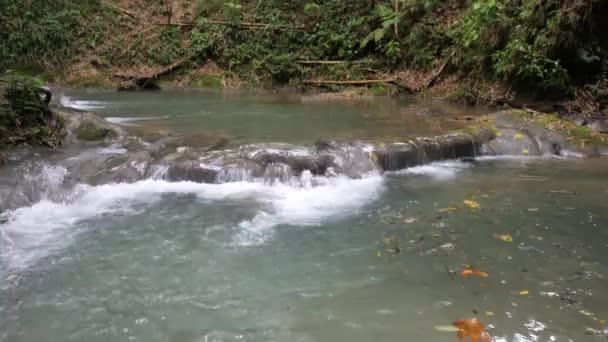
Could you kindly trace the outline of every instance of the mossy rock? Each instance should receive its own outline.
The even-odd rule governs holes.
[[[534,124],[540,128],[562,133],[569,142],[583,147],[587,145],[608,145],[608,135],[595,132],[592,128],[585,126],[580,126],[570,121],[562,119],[555,114],[550,113],[530,112],[523,110],[512,110],[511,114],[520,120],[525,122]]]
[[[81,124],[75,131],[77,139],[84,141],[95,141],[104,140],[107,138],[114,138],[117,136],[116,132],[111,129],[106,127],[100,126],[90,121],[86,121]]]
[[[69,144],[76,143],[79,141],[86,142],[92,142],[106,140],[115,140],[127,136],[125,132],[120,126],[112,124],[106,121],[101,117],[93,113],[77,111],[57,111],[58,115],[66,121],[64,142]]]
[[[203,74],[196,77],[191,81],[190,85],[194,87],[219,89],[225,87],[225,79],[224,75],[207,74]]]

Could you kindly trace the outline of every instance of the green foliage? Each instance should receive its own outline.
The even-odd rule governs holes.
[[[35,1],[9,0],[2,0],[0,4],[0,71],[12,67],[33,63],[43,66],[61,65],[69,61],[79,53],[95,47],[104,37],[105,30],[101,26],[105,16],[98,1],[94,0],[73,1],[69,0],[39,0]]]
[[[604,19],[608,12],[606,5],[600,1],[562,0],[537,1],[532,0],[476,0],[460,20],[457,27],[452,30],[452,35],[459,49],[463,64],[466,68],[475,69],[480,74],[487,74],[513,85],[549,92],[567,93],[574,82],[588,82],[591,76],[601,73],[603,60],[607,58],[607,38],[601,34]]]
[[[0,145],[17,145],[22,144],[54,146],[62,123],[53,114],[46,103],[41,97],[39,93],[41,82],[35,79],[23,76],[5,76],[0,79]]]
[[[380,43],[387,34],[391,30],[400,23],[401,19],[401,13],[396,11],[391,7],[390,7],[385,4],[378,4],[374,10],[374,14],[381,20],[380,27],[374,30],[366,37],[360,43],[362,48],[366,47],[370,43],[368,42],[374,41],[376,44]],[[396,40],[399,37],[395,37]],[[401,1],[399,0],[393,0],[396,1]]]
[[[314,3],[307,3],[304,8],[304,12],[307,16],[315,18],[319,17],[321,14],[321,8],[318,4]]]
[[[436,70],[450,55],[451,61],[445,73],[458,72],[466,78],[498,82],[538,94],[569,94],[574,87],[592,86],[608,76],[608,4],[605,0],[445,0],[315,0],[295,1],[273,0],[196,0],[195,27],[150,25],[141,31],[112,24],[120,23],[99,0],[72,1],[68,0],[0,0],[0,70],[34,62],[47,66],[57,66],[92,52],[105,63],[97,69],[169,65],[187,56],[195,55],[192,68],[210,59],[226,72],[252,84],[288,83],[301,78],[365,79],[409,69]],[[337,60],[346,62],[334,65],[298,64],[300,60]],[[146,13],[165,13],[164,1],[151,1],[148,6],[159,8]],[[589,91],[608,105],[608,97],[597,86]],[[107,39],[114,27],[118,30],[132,30],[118,39]]]

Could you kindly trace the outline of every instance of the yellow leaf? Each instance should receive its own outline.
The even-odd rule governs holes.
[[[528,149],[524,149],[521,151],[525,154],[529,154],[529,150]]]
[[[503,135],[504,134],[500,131],[496,131],[495,133],[497,137],[499,137]]]
[[[514,136],[515,139],[522,139],[524,138],[523,134],[519,133],[516,133]]]
[[[494,316],[494,313],[490,311],[486,311],[486,315],[489,316]]]
[[[386,147],[385,143],[380,143],[379,145],[381,148],[385,148]]]
[[[472,209],[480,209],[480,204],[477,202],[473,200],[465,200],[464,199],[463,204]]]
[[[377,251],[377,257],[382,257],[382,255],[381,251]]]
[[[509,235],[499,234],[495,234],[494,237],[500,240],[507,242],[513,242],[513,238]]]
[[[457,210],[457,208],[453,206],[451,206],[444,208],[438,210],[441,212],[446,212],[453,211]]]
[[[527,290],[522,290],[524,291],[520,291],[519,294],[522,295],[528,295],[529,293],[529,291]]]
[[[600,325],[601,324],[605,324],[606,322],[606,321],[602,319],[603,320],[599,320]]]

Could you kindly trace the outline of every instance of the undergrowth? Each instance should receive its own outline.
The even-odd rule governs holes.
[[[54,147],[58,144],[63,125],[62,121],[51,111],[39,92],[41,84],[39,80],[24,76],[11,75],[0,78],[0,149],[26,144],[34,146],[39,145]]]
[[[212,61],[228,76],[241,79],[246,84],[297,84],[300,80],[314,78],[342,80],[362,80],[386,77],[404,70],[416,70],[430,74],[445,64],[445,73],[455,75],[465,82],[496,82],[515,90],[542,97],[575,96],[580,89],[605,104],[607,96],[605,79],[608,74],[608,26],[604,19],[608,13],[608,4],[601,0],[445,0],[323,0],[309,1],[257,0],[200,0],[196,1],[164,0],[147,1],[91,0],[76,2],[65,0],[16,1],[6,0],[0,4],[0,69],[12,67],[26,61],[35,61],[47,66],[55,66],[79,56],[92,55],[106,64],[105,69],[118,68],[139,70],[170,65],[187,57],[181,76]],[[176,25],[181,19],[173,14],[181,8],[192,8],[189,23]],[[128,7],[135,17],[108,8],[104,3]],[[335,64],[309,64],[300,61],[339,61]]]

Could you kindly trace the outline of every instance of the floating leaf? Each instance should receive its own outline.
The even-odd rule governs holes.
[[[529,293],[529,291],[527,290],[522,290],[524,291],[520,291],[519,294],[522,295],[528,295]]]
[[[486,315],[489,316],[494,316],[494,313],[490,311],[486,311]]]
[[[494,234],[494,237],[500,240],[507,242],[513,242],[513,238],[509,235],[499,234]]]
[[[488,274],[479,270],[474,269],[470,267],[467,267],[461,271],[460,274],[461,276],[465,277],[472,276],[476,276],[484,278],[488,278]]]
[[[495,131],[496,136],[499,137],[503,135],[504,134],[500,131]]]
[[[599,321],[600,324],[605,324],[606,322],[606,321],[602,319],[600,320]]]
[[[450,206],[445,208],[439,209],[439,212],[445,212],[454,211],[458,209],[459,208],[457,208],[453,206]]]
[[[377,257],[382,257],[382,255],[381,251],[377,251]]]
[[[524,135],[520,133],[516,133],[514,136],[515,139],[523,139],[524,137]]]
[[[529,150],[527,149],[522,149],[522,152],[525,154],[529,154]]]
[[[410,218],[407,218],[403,221],[408,224],[416,222],[419,219],[412,217],[408,217]]]
[[[463,203],[466,206],[472,209],[480,209],[480,204],[477,202],[473,200],[464,200]]]
[[[470,337],[472,342],[491,342],[491,337],[485,329],[484,325],[477,319],[473,318],[474,319],[458,320],[452,324],[458,329],[457,334],[458,340],[461,341],[466,337]]]

